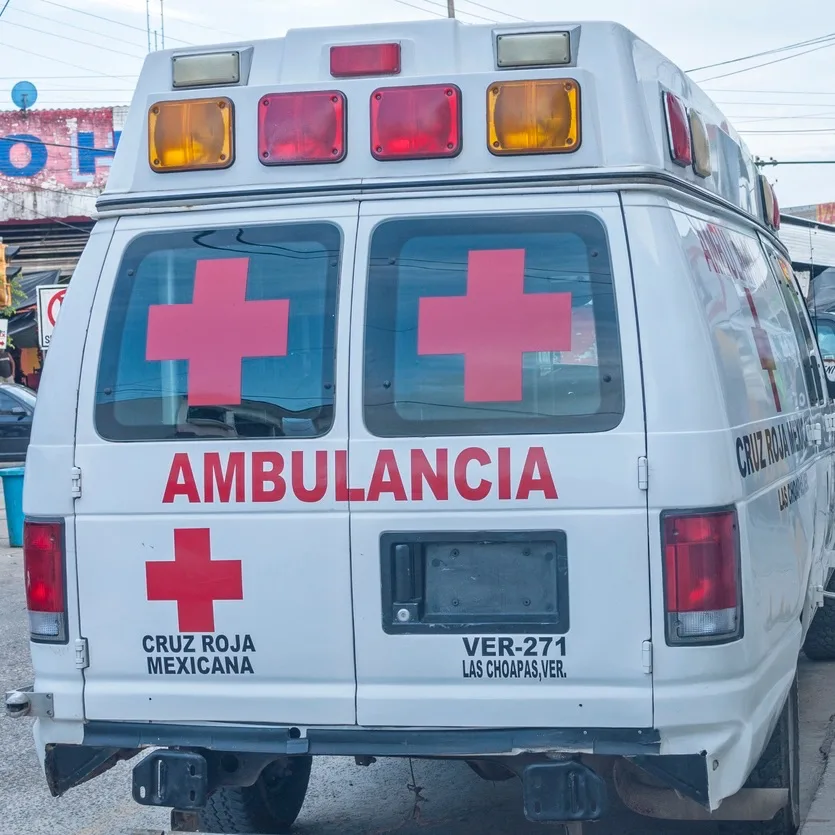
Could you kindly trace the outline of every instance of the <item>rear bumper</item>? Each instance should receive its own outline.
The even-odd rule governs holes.
[[[283,755],[413,757],[463,757],[512,756],[524,753],[570,753],[609,756],[640,756],[660,753],[661,739],[658,731],[651,729],[423,729],[313,728],[304,731],[289,727],[252,727],[91,721],[84,726],[84,746],[100,748],[182,747],[235,752]]]

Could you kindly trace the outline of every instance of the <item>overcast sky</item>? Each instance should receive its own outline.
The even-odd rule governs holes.
[[[780,159],[835,159],[835,3],[829,0],[584,0],[575,3],[557,0],[455,0],[460,20],[475,23],[523,19],[546,20],[609,19],[624,23],[686,70],[831,35],[833,40],[693,73],[718,103],[758,155]],[[147,48],[146,0],[10,0],[0,20],[0,109],[11,109],[10,89],[17,79],[34,81],[40,91],[39,108],[128,103]],[[166,47],[281,35],[291,27],[421,19],[445,15],[446,0],[164,0]],[[768,168],[783,207],[835,200],[835,165]],[[150,0],[152,29],[160,29],[160,0]]]

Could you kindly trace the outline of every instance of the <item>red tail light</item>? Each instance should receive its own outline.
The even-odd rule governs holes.
[[[345,95],[337,91],[295,93],[265,95],[259,103],[258,124],[259,157],[265,165],[338,162],[344,159],[346,150],[345,131]]]
[[[379,160],[455,157],[461,150],[461,91],[455,85],[436,85],[378,89],[371,96],[371,129],[372,155]]]
[[[400,73],[401,65],[401,47],[399,43],[382,43],[378,44],[333,46],[330,50],[330,72],[333,77],[354,77],[384,75],[395,75]]]
[[[665,562],[665,606],[667,618],[667,638],[669,644],[719,642],[736,639],[741,633],[741,598],[739,576],[739,543],[736,511],[722,511],[697,514],[668,514],[663,517],[663,542]]]
[[[686,108],[680,99],[670,92],[664,92],[664,102],[667,121],[668,135],[671,157],[675,163],[684,167],[689,167],[693,160],[690,127]]]
[[[35,522],[26,520],[24,527],[24,566],[26,595],[31,637],[34,641],[65,642],[67,638],[66,629],[66,609],[63,523],[57,522]]]

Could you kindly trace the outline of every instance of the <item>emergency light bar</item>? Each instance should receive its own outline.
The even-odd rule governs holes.
[[[671,174],[713,193],[777,230],[780,210],[770,185],[763,181],[758,190],[735,190],[726,173],[740,164],[752,180],[757,176],[752,159],[709,98],[667,70],[659,74],[634,63],[629,45],[638,42],[630,32],[609,24],[534,26],[461,27],[453,23],[293,32],[280,41],[201,49],[148,59],[146,94],[157,89],[164,70],[178,94],[195,88],[247,86],[254,72],[260,99],[241,94],[244,146],[236,149],[236,114],[232,99],[218,97],[157,101],[147,110],[148,164],[154,175],[231,168],[241,152],[240,179],[233,173],[223,181],[253,186],[259,181],[251,166],[256,156],[262,166],[341,165],[352,155],[351,172],[333,171],[334,179],[386,178],[379,165],[391,162],[451,160],[468,149],[464,166],[426,166],[414,169],[421,174],[455,176],[483,168],[493,174],[479,145],[495,157],[529,157],[577,153],[586,134],[587,151],[573,164],[580,168],[607,164],[604,148],[617,147],[620,129],[630,136],[614,156],[632,156],[635,164],[662,166]],[[567,168],[543,160],[508,160],[506,174]],[[313,187],[320,178],[314,173],[305,180],[289,171],[280,180]],[[107,191],[124,194],[124,183],[113,188],[127,162],[116,163]],[[582,99],[591,92],[594,111],[583,125]],[[643,115],[625,125],[618,123],[623,106]],[[581,27],[590,58],[588,64],[578,63]],[[437,40],[447,50],[435,60],[431,51]],[[387,86],[364,83],[375,78],[392,77]],[[621,109],[606,106],[606,96],[622,103]],[[209,188],[208,181],[193,179],[195,189]],[[472,58],[481,49],[481,70]],[[360,141],[349,149],[349,134]],[[590,71],[599,89],[591,90]],[[249,132],[250,118],[258,133]]]

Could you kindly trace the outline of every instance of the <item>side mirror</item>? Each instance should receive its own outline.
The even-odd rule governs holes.
[[[26,409],[21,406],[14,406],[11,411],[13,415],[17,415],[19,419],[21,419],[28,414]]]

